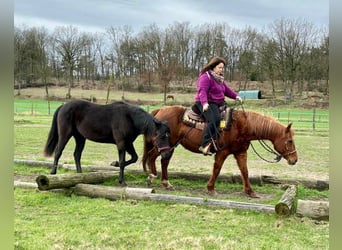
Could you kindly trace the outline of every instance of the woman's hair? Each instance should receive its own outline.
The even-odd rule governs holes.
[[[226,64],[226,60],[224,58],[216,56],[217,57],[212,58],[201,70],[200,73],[203,73],[209,70],[213,70],[218,64],[223,63],[225,66]]]

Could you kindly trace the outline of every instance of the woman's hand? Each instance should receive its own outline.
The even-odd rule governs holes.
[[[244,103],[243,102],[242,98],[239,96],[238,96],[234,99],[240,104]]]
[[[203,106],[203,112],[208,110],[209,106],[208,102],[207,104],[206,102]]]

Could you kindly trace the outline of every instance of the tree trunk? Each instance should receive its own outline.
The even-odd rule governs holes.
[[[329,202],[327,201],[321,201],[305,200],[301,200],[299,199],[297,203],[297,207],[296,214],[297,215],[302,217],[303,216],[319,220],[329,220]]]
[[[296,196],[297,190],[297,186],[293,185],[290,185],[285,192],[278,203],[276,204],[275,209],[276,213],[279,215],[289,215],[292,213],[293,205]]]
[[[72,187],[79,183],[100,183],[106,180],[108,180],[115,176],[119,176],[117,172],[99,172],[95,173],[87,173],[67,174],[45,175],[39,175],[36,179],[36,181],[38,185],[39,190],[47,190],[61,188],[67,188]]]

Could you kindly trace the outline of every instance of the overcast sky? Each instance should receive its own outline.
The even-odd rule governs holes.
[[[235,28],[243,28],[250,26],[258,29],[262,29],[277,19],[284,18],[294,19],[301,18],[315,25],[328,27],[329,23],[329,0],[251,0],[237,0],[233,1],[227,0],[14,0],[14,22],[15,26],[25,25],[31,27],[38,27],[43,26],[51,30],[58,26],[65,26],[72,25],[91,32],[102,31],[111,26],[117,26],[128,25],[132,27],[134,31],[138,31],[142,28],[154,23],[159,27],[164,28],[176,22],[183,22],[187,21],[192,25],[196,26],[205,23],[226,23]]]

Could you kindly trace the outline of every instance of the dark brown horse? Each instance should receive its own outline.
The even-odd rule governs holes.
[[[293,137],[294,133],[290,124],[286,127],[271,117],[251,111],[234,110],[231,114],[231,119],[230,128],[223,129],[220,133],[218,144],[219,149],[214,156],[215,160],[212,173],[207,185],[208,192],[215,195],[215,182],[228,155],[233,154],[240,170],[243,182],[244,192],[251,197],[258,197],[251,187],[248,176],[247,159],[247,151],[252,140],[270,140],[273,144],[274,148],[279,154],[279,158],[284,157],[291,166],[297,163],[297,154]],[[170,145],[174,147],[180,144],[186,149],[194,153],[201,153],[198,149],[200,145],[202,136],[202,130],[184,123],[183,119],[186,108],[182,106],[167,106],[151,112],[158,120],[167,120],[171,132]],[[158,150],[149,142],[145,140],[144,145],[143,167],[146,171],[146,163],[149,168],[149,184],[152,184],[152,180],[157,174],[155,162],[158,155]],[[167,167],[171,158],[165,159],[161,159],[162,174],[161,178],[163,185],[167,188],[173,188],[168,179]]]
[[[143,109],[139,107],[122,102],[116,102],[106,105],[101,105],[82,100],[75,100],[65,103],[57,109],[54,114],[51,127],[45,147],[44,152],[46,156],[51,156],[54,152],[54,163],[50,174],[56,174],[57,170],[58,162],[67,143],[73,135],[76,143],[74,154],[77,172],[82,173],[80,160],[82,152],[84,148],[86,139],[96,142],[105,143],[116,144],[120,160],[113,165],[120,167],[120,173],[119,180],[120,184],[125,185],[124,176],[124,167],[137,161],[138,157],[133,144],[138,135],[144,134],[144,139],[152,144],[161,154],[162,158],[171,156],[169,141],[169,137],[170,131],[166,122],[161,122]],[[126,152],[131,155],[131,159],[126,161],[125,156]]]

